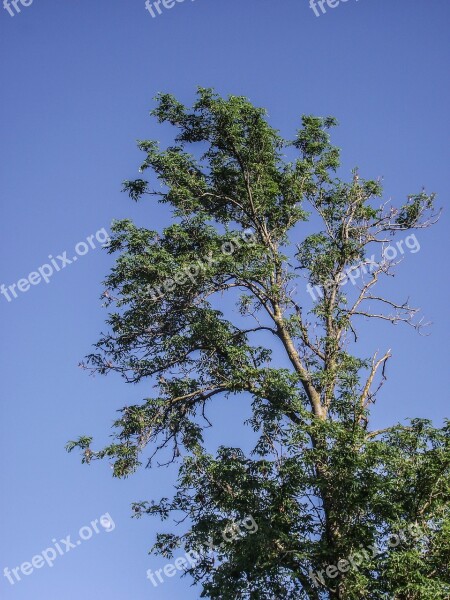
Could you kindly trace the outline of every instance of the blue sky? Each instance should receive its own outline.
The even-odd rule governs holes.
[[[190,103],[197,85],[215,87],[220,93],[245,95],[268,109],[272,124],[291,138],[303,113],[334,115],[341,121],[333,139],[343,150],[343,173],[358,165],[364,177],[384,176],[386,196],[401,199],[423,187],[438,192],[438,205],[446,205],[449,192],[448,171],[449,103],[447,34],[450,11],[448,0],[347,0],[317,18],[306,0],[186,0],[154,19],[145,9],[144,0],[103,0],[89,1],[35,0],[12,17],[0,7],[1,92],[0,99],[0,168],[2,173],[0,235],[0,283],[11,285],[65,251],[73,258],[75,246],[119,218],[128,217],[154,230],[169,222],[166,207],[133,203],[120,193],[121,181],[136,176],[141,157],[134,144],[137,138],[171,139],[169,129],[159,127],[147,116],[156,92],[167,91]],[[1,462],[3,489],[0,499],[0,597],[6,600],[40,598],[139,600],[200,597],[187,579],[172,578],[155,590],[145,576],[146,568],[159,569],[165,561],[147,554],[159,525],[156,520],[130,520],[130,502],[170,493],[174,471],[144,471],[125,481],[113,480],[107,462],[87,468],[63,450],[67,440],[86,432],[105,442],[117,407],[137,402],[150,392],[148,385],[127,386],[117,378],[92,378],[76,366],[102,330],[105,314],[100,302],[101,282],[113,262],[93,237],[85,255],[11,301],[0,295],[2,379]],[[430,417],[440,424],[448,412],[447,356],[448,322],[448,210],[434,229],[418,233],[420,252],[406,255],[395,284],[400,297],[408,294],[434,324],[425,338],[408,329],[381,327],[364,328],[365,344],[372,350],[393,348],[388,380],[374,412],[375,426],[414,416]],[[109,533],[103,530],[74,549],[12,586],[2,574],[4,567],[15,568],[53,544],[51,539],[77,538],[78,530],[108,512],[116,527]],[[243,444],[233,402],[215,408],[216,426],[212,433],[212,443]]]

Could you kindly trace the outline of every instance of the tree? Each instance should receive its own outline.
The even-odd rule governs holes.
[[[144,178],[125,182],[124,188],[135,202],[150,196],[173,207],[173,223],[160,234],[125,221],[115,222],[109,252],[119,255],[106,281],[105,299],[110,311],[107,330],[84,365],[101,375],[116,371],[131,384],[149,378],[154,384],[155,396],[119,412],[112,444],[94,451],[89,436],[68,443],[68,449],[80,448],[84,462],[107,458],[114,463],[114,477],[127,477],[141,465],[144,449],[151,447],[151,458],[159,454],[180,467],[174,497],[135,503],[135,516],[181,514],[181,532],[159,535],[153,550],[169,558],[180,545],[191,551],[221,542],[187,571],[202,587],[202,597],[229,599],[434,599],[450,597],[449,422],[440,430],[421,418],[377,432],[370,429],[369,411],[383,382],[390,351],[366,359],[358,356],[358,328],[362,319],[421,326],[411,305],[384,296],[383,279],[393,273],[395,260],[373,260],[398,233],[407,234],[435,223],[434,196],[423,192],[409,196],[400,208],[382,201],[381,181],[364,180],[355,169],[349,182],[338,179],[339,150],[331,145],[329,131],[336,119],[305,116],[293,142],[287,142],[268,124],[265,111],[241,97],[221,98],[210,89],[199,89],[197,101],[190,110],[170,95],[159,95],[154,115],[160,123],[169,123],[179,130],[173,146],[161,150],[155,141],[138,142],[145,156],[140,172],[151,170],[160,184],[157,191]],[[241,449],[222,446],[214,456],[208,452],[203,439],[210,403],[238,394],[252,407],[249,424],[256,443],[248,456]],[[258,525],[258,532],[221,540],[224,527],[250,515]]]

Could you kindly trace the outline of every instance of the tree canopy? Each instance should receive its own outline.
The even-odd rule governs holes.
[[[364,358],[358,350],[358,330],[362,319],[420,326],[415,309],[406,302],[385,296],[382,280],[393,273],[397,261],[384,258],[373,265],[372,253],[379,255],[397,234],[406,235],[435,223],[434,196],[423,191],[410,195],[398,206],[384,200],[381,181],[362,178],[356,168],[346,182],[339,177],[340,151],[330,143],[330,129],[338,123],[331,117],[304,116],[293,140],[285,140],[269,123],[265,111],[241,96],[221,97],[211,90],[201,88],[191,109],[167,94],[161,94],[152,113],[159,123],[171,123],[177,132],[172,146],[163,149],[154,141],[138,142],[145,156],[140,171],[151,176],[125,182],[124,189],[134,201],[161,201],[172,209],[173,223],[161,232],[139,227],[129,220],[116,221],[108,251],[118,255],[106,282],[107,328],[84,365],[98,374],[119,373],[127,382],[152,381],[155,395],[120,411],[111,445],[94,449],[90,436],[68,443],[68,449],[80,448],[84,463],[105,458],[113,462],[114,477],[127,477],[142,465],[151,466],[154,455],[180,466],[173,498],[153,498],[134,504],[135,516],[150,514],[180,522],[173,534],[159,534],[153,549],[169,558],[179,546],[189,550],[205,547],[211,539],[222,544],[188,569],[188,575],[201,585],[202,597],[228,599],[358,599],[436,600],[450,597],[449,424],[439,429],[421,418],[378,431],[370,427],[370,409],[384,380],[390,350]],[[247,424],[255,441],[252,453],[224,445],[212,454],[204,441],[204,428],[211,426],[207,411],[212,402],[226,402],[231,395],[241,395],[252,415]],[[259,524],[257,533],[222,542],[222,532],[227,523],[250,516]],[[355,285],[343,286],[352,270],[362,274]],[[306,288],[319,290],[312,302]]]

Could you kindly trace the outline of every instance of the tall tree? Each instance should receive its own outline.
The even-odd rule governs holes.
[[[178,128],[174,145],[162,150],[155,141],[141,141],[138,146],[146,155],[140,171],[150,170],[159,184],[142,179],[125,182],[125,189],[136,202],[148,196],[173,207],[173,224],[160,233],[135,226],[129,219],[115,223],[109,251],[119,256],[106,282],[105,298],[110,310],[107,330],[84,365],[101,374],[116,372],[132,383],[148,378],[154,383],[155,396],[120,411],[113,443],[97,451],[88,436],[68,444],[68,449],[80,448],[84,462],[106,458],[113,461],[115,477],[127,477],[140,466],[145,449],[180,465],[174,497],[135,503],[135,514],[183,515],[180,532],[159,535],[153,550],[169,558],[180,545],[190,551],[221,542],[189,569],[189,575],[202,585],[202,597],[228,599],[427,599],[450,598],[449,425],[439,430],[422,418],[374,432],[369,425],[369,411],[384,380],[390,350],[369,358],[358,356],[357,332],[361,319],[418,325],[415,308],[384,295],[382,279],[392,274],[396,262],[382,253],[396,234],[408,235],[435,222],[433,196],[422,192],[409,196],[401,207],[382,201],[381,181],[363,180],[355,169],[349,182],[338,179],[339,150],[330,143],[329,131],[336,119],[305,116],[294,140],[287,142],[268,124],[266,113],[241,97],[221,98],[210,89],[199,89],[197,101],[190,110],[170,95],[160,95],[153,116]],[[250,427],[256,443],[249,456],[239,448],[221,446],[215,455],[208,453],[203,437],[210,404],[238,394],[251,406]],[[225,524],[250,515],[258,525],[257,533],[222,539]]]

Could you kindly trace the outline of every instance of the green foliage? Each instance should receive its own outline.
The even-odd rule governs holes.
[[[191,110],[166,93],[158,97],[153,117],[178,129],[174,145],[162,150],[155,141],[138,142],[145,155],[140,171],[152,174],[150,180],[125,181],[124,189],[135,202],[150,196],[173,207],[173,223],[161,233],[141,228],[126,220],[115,223],[109,251],[118,257],[106,280],[104,298],[109,311],[107,328],[84,366],[102,374],[117,372],[130,384],[149,379],[156,393],[138,405],[124,407],[114,425],[114,441],[101,450],[92,450],[92,438],[84,437],[67,445],[69,451],[80,448],[84,462],[107,458],[113,463],[115,477],[126,477],[139,468],[145,451],[149,467],[155,454],[180,467],[174,498],[136,502],[134,516],[156,515],[164,520],[181,513],[182,532],[159,534],[153,550],[169,558],[179,546],[190,550],[220,543],[226,523],[252,515],[259,528],[255,533],[222,543],[188,570],[191,577],[202,586],[202,597],[229,599],[442,599],[450,597],[449,554],[449,424],[438,430],[422,419],[376,432],[369,430],[370,407],[385,377],[384,367],[391,354],[364,359],[356,355],[357,324],[360,316],[410,323],[415,309],[372,293],[380,278],[391,273],[392,265],[381,263],[344,297],[340,288],[345,272],[366,262],[371,252],[397,233],[431,225],[434,195],[411,195],[399,210],[383,202],[380,181],[363,180],[355,169],[350,183],[338,179],[339,150],[331,145],[329,129],[337,124],[333,118],[305,117],[294,141],[286,141],[268,124],[265,111],[241,97],[221,98],[209,89],[201,89]],[[248,425],[255,441],[252,453],[224,446],[212,455],[205,444],[204,428],[209,426],[208,407],[215,397],[225,400],[235,394],[252,407]],[[312,575],[375,543],[380,550],[377,555],[315,587]],[[406,537],[391,548],[388,537],[416,523],[422,537]],[[309,308],[305,282],[323,292]]]

